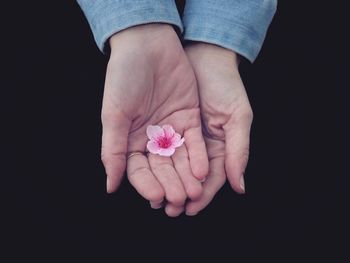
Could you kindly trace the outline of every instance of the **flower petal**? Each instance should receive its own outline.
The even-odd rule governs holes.
[[[158,152],[159,155],[164,156],[165,156],[169,157],[173,155],[175,151],[175,148],[171,147],[167,148],[160,148]]]
[[[164,135],[167,137],[172,137],[175,133],[175,131],[171,125],[166,125],[168,124],[164,125],[163,124],[162,128],[164,131]]]
[[[148,137],[150,140],[155,139],[157,139],[159,137],[164,136],[164,131],[160,126],[154,125],[149,125],[147,128],[146,133]]]
[[[172,139],[172,146],[176,148],[181,146],[184,143],[185,139],[180,137],[182,136],[181,135],[177,133],[175,133]]]
[[[161,149],[156,141],[151,140],[147,142],[147,148],[149,152],[154,154],[158,154],[159,150]]]

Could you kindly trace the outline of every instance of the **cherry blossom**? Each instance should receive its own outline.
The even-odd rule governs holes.
[[[157,154],[168,157],[174,154],[176,148],[181,146],[185,140],[180,134],[175,132],[175,131],[171,125],[163,125],[162,127],[155,125],[149,125],[146,132],[149,139],[147,144],[147,148],[150,153]]]

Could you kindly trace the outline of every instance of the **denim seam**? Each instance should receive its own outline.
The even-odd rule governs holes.
[[[243,34],[241,33],[237,35],[242,37],[238,37],[233,34],[229,34],[231,39],[226,39],[222,36],[224,32],[218,33],[216,28],[197,27],[194,29],[187,30],[185,26],[184,35],[184,40],[199,41],[214,44],[221,46],[228,49],[233,50],[247,58],[250,62],[254,61],[260,49],[259,41],[255,41],[255,39],[251,37],[247,37],[247,34]],[[242,46],[243,39],[244,41],[249,42],[249,46]],[[245,27],[241,27],[241,29],[246,29]]]

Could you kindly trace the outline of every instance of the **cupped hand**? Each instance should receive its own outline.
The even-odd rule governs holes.
[[[107,192],[111,193],[117,190],[126,168],[129,181],[138,192],[146,199],[150,201],[153,208],[161,207],[162,202],[166,201],[165,211],[170,216],[176,216],[183,212],[186,199],[197,200],[202,195],[202,186],[200,181],[204,179],[208,172],[208,158],[202,132],[199,108],[198,92],[193,71],[179,40],[174,30],[171,26],[163,24],[149,24],[130,28],[116,34],[110,38],[111,54],[107,68],[102,111],[102,122],[103,128],[101,158],[104,164],[107,176]],[[146,133],[147,125],[163,125],[168,123],[185,138],[185,143],[175,151],[173,156],[167,157],[151,154],[147,156],[140,154],[133,155],[127,160],[127,154],[135,152],[145,152],[148,139]]]
[[[199,42],[193,42],[185,48],[188,57],[194,70],[197,80],[199,92],[203,131],[207,148],[209,160],[209,175],[203,185],[203,193],[199,199],[190,201],[186,206],[186,214],[190,215],[194,215],[207,206],[225,182],[227,178],[234,190],[238,193],[245,193],[244,179],[243,175],[248,161],[250,129],[253,118],[252,110],[243,84],[238,69],[238,60],[237,56],[234,52],[218,46]]]

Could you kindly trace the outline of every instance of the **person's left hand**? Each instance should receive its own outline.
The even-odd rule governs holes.
[[[209,160],[209,173],[207,179],[203,185],[203,195],[197,200],[190,200],[186,206],[186,215],[194,215],[206,207],[224,184],[227,178],[234,190],[239,194],[245,193],[244,172],[248,161],[249,153],[250,129],[253,118],[253,113],[243,84],[238,69],[238,57],[235,52],[229,50],[215,45],[198,42],[193,42],[185,48],[187,54],[196,75],[200,98],[201,117],[203,122],[204,136],[207,148]]]

